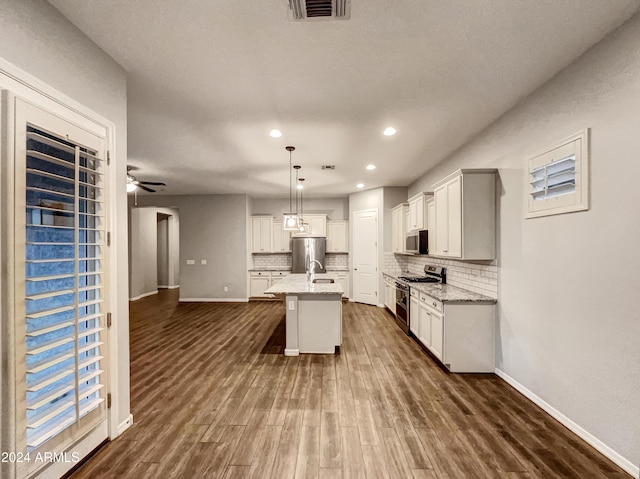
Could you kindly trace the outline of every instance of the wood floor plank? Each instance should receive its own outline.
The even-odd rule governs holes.
[[[449,374],[412,339],[403,333],[384,309],[353,303],[343,304],[343,343],[339,354],[284,357],[284,308],[280,302],[222,303],[178,303],[178,290],[173,290],[130,303],[131,406],[135,424],[121,436],[108,443],[72,475],[72,479],[116,478],[121,479],[261,478],[290,479],[297,477],[331,478],[498,479],[630,479],[627,474],[495,375]]]
[[[299,447],[296,470],[295,479],[308,479],[317,478],[319,474],[320,448],[320,428],[316,426],[303,426],[302,431],[302,437]]]

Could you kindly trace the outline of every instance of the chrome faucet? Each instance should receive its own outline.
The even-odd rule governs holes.
[[[310,270],[313,263],[317,263],[319,265],[320,269],[324,269],[323,265],[322,264],[322,263],[317,260],[312,260],[310,263]]]

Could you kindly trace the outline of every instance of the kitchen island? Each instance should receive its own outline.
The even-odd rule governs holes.
[[[336,274],[327,273],[310,275],[302,274],[292,274],[275,283],[271,287],[264,291],[265,294],[272,294],[283,298],[286,311],[286,344],[284,352],[284,356],[297,356],[301,353],[330,354],[335,354],[336,348],[341,345],[342,335],[342,302],[341,298],[344,291],[342,285],[338,283]]]

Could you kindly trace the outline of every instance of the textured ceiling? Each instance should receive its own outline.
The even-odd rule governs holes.
[[[286,196],[288,191],[288,144],[296,146],[293,161],[302,165],[301,176],[306,177],[306,196],[343,196],[356,190],[355,184],[362,181],[366,187],[405,186],[446,157],[624,21],[638,8],[638,0],[353,0],[350,21],[289,23],[286,0],[135,0],[49,0],[53,5],[128,71],[128,163],[138,168],[135,173],[142,180],[167,181],[166,194],[248,193],[257,196]],[[384,137],[380,132],[390,124],[399,131],[394,137]],[[273,128],[282,129],[283,137],[274,140],[267,134]],[[336,164],[336,171],[321,171],[321,164]],[[369,162],[378,166],[372,173],[363,169]]]

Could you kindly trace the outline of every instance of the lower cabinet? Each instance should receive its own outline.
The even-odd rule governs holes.
[[[419,312],[419,333],[417,337],[427,348],[431,348],[432,342],[431,337],[432,317],[431,319],[432,314],[425,304],[419,301],[419,307],[417,308]]]
[[[391,312],[395,314],[396,293],[395,290],[395,281],[392,279],[385,276],[384,279],[385,283],[385,287],[384,304]]]
[[[254,271],[249,273],[250,293],[250,297],[259,298],[266,298],[273,297],[273,295],[267,295],[263,292],[280,279],[287,276],[291,273],[287,271]]]
[[[250,297],[269,297],[263,292],[271,286],[271,279],[269,273],[259,272],[261,273],[251,273],[250,278]]]
[[[495,305],[490,303],[465,302],[453,303],[443,303],[424,293],[412,290],[410,316],[410,328],[415,337],[451,372],[464,373],[482,373],[495,371]]]
[[[417,338],[420,339],[422,325],[421,324],[420,305],[420,301],[418,296],[413,293],[410,297],[409,325],[410,332]]]
[[[343,288],[344,292],[342,296],[344,298],[349,298],[349,276],[347,272],[336,272],[337,278],[337,282],[340,283]]]

